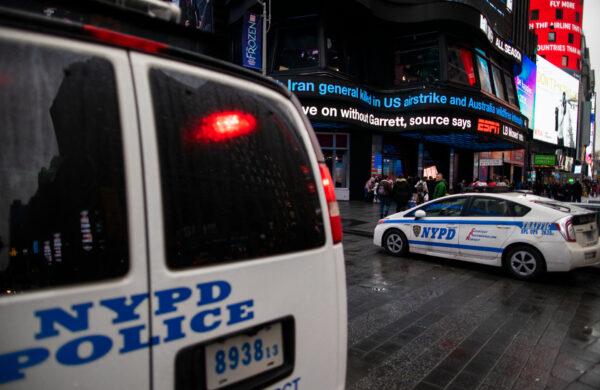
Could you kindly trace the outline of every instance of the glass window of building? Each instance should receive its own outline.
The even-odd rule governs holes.
[[[346,63],[344,51],[343,43],[341,38],[335,34],[327,34],[325,39],[325,43],[327,67],[328,67],[336,71],[342,72],[346,72]]]
[[[575,20],[578,24],[580,21],[580,14],[581,13],[577,12],[575,14]]]
[[[531,10],[531,20],[538,20],[539,18],[539,10],[535,9],[533,10]]]
[[[555,42],[556,40],[556,33],[552,31],[550,32],[548,32],[548,42]]]
[[[568,56],[564,55],[562,56],[562,60],[561,64],[563,67],[567,67],[568,65]]]
[[[574,35],[571,33],[569,33],[568,36],[568,43],[572,43],[570,44],[574,43]]]
[[[497,66],[493,65],[492,66],[492,70],[494,85],[494,90],[496,97],[503,100],[507,100],[506,95],[506,94],[503,82],[503,73]]]
[[[300,28],[281,29],[278,34],[277,52],[275,62],[274,71],[284,71],[293,69],[319,67],[320,61],[318,30],[316,25],[311,25]]]
[[[4,78],[0,90],[0,201],[0,294],[37,290],[43,288],[104,280],[123,276],[129,270],[128,227],[122,135],[114,67],[108,59],[61,49],[0,40],[0,74]]]
[[[349,172],[349,135],[345,133],[322,133],[318,132],[317,136],[319,140],[326,163],[331,173],[336,188],[348,188]]]
[[[467,49],[459,47],[450,46],[448,49],[448,80],[472,86],[476,86],[476,80],[472,52]]]
[[[561,9],[556,9],[555,12],[556,19],[559,20],[563,19],[563,10]]]
[[[508,73],[504,73],[504,78],[506,89],[507,94],[508,102],[512,105],[518,106],[518,101],[516,95],[516,89],[514,83],[514,78]]]
[[[479,55],[476,55],[477,61],[478,76],[480,81],[481,89],[482,90],[488,93],[493,93],[488,62],[486,59]]]
[[[407,83],[420,82],[427,82],[438,81],[440,77],[439,50],[437,46],[424,48],[404,51],[397,51],[395,54],[395,73],[394,86],[402,85]]]

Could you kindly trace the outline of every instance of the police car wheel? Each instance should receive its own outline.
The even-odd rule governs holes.
[[[523,245],[524,246],[517,246],[513,248],[507,253],[505,263],[506,268],[516,277],[523,280],[529,280],[535,278],[545,271],[545,264],[540,253],[535,249],[531,247]]]
[[[383,240],[383,246],[387,253],[397,256],[401,256],[406,254],[408,250],[408,243],[405,235],[400,231],[396,229],[392,229],[385,233]]]

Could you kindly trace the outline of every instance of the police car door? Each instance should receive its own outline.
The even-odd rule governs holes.
[[[318,166],[314,155],[307,152],[308,133],[297,131],[301,118],[288,101],[269,89],[217,71],[134,53],[132,58],[140,111],[147,191],[152,290],[154,295],[153,318],[153,382],[160,389],[248,389],[269,387],[275,389],[340,389],[344,385],[345,327],[345,301],[339,301],[337,282],[344,283],[343,274],[336,276],[336,267],[344,264],[333,257],[335,253],[341,254],[341,246],[327,245],[320,199],[324,199],[317,182]]]
[[[510,235],[518,228],[514,218],[511,214],[510,207],[511,202],[503,199],[489,196],[474,196],[465,211],[459,234],[461,256],[472,258],[476,260],[482,259],[487,260],[498,259],[503,251],[505,242],[509,239]]]
[[[428,204],[421,208],[426,214],[425,218],[415,219],[412,229],[413,231],[409,233],[409,245],[415,248],[426,248],[427,252],[434,255],[439,255],[447,257],[454,257],[458,252],[458,225],[463,208],[466,201],[466,197],[447,197]]]
[[[0,238],[0,316],[3,325],[0,334],[0,383],[11,389],[146,389],[150,388],[150,352],[142,340],[148,335],[148,290],[140,148],[130,67],[126,51],[42,34],[0,27]]]

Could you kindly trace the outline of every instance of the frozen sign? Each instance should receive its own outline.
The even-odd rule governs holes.
[[[252,13],[245,13],[243,21],[242,44],[242,65],[245,67],[259,70],[262,69],[262,20],[259,15]]]

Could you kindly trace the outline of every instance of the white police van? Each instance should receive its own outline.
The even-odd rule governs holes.
[[[64,9],[33,2],[8,1],[0,6],[0,283],[0,388],[21,389],[343,389],[345,380],[347,318],[341,224],[333,184],[312,130],[292,94],[272,81],[214,59],[169,46],[166,42],[124,32],[145,31],[185,41],[187,31],[161,20],[99,3],[67,1]],[[202,46],[190,38],[190,46]]]
[[[544,272],[569,271],[576,268],[600,264],[600,245],[596,213],[578,207],[537,196],[518,193],[470,193],[449,196],[432,201],[410,210],[389,216],[379,221],[374,234],[374,244],[383,247],[389,254],[400,255],[412,252],[496,266],[504,267],[519,279],[532,279]]]

